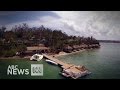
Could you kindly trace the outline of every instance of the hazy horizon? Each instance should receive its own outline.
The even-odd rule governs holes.
[[[87,36],[92,36],[99,40],[120,40],[120,11],[0,11],[0,26],[5,26],[9,29],[8,30],[12,28],[13,26],[18,25],[23,23],[27,23],[30,27],[40,27],[38,26],[43,25],[46,27],[54,29],[61,30],[67,34],[70,35],[82,36],[89,37]]]

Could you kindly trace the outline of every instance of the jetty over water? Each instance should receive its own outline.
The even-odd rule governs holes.
[[[61,66],[62,68],[66,69],[74,65],[66,63],[65,63],[55,58],[54,58],[51,56],[44,54],[43,55],[44,57],[50,59],[50,60],[55,62]]]
[[[44,57],[52,61],[53,61],[59,65],[60,65],[63,70],[62,75],[66,76],[67,78],[68,76],[74,78],[72,79],[76,79],[82,76],[89,74],[88,70],[83,66],[76,66],[76,65],[63,62],[51,56],[44,54],[43,55]]]

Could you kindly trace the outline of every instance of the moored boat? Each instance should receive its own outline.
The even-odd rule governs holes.
[[[47,59],[45,61],[52,64],[57,65],[59,64],[51,60]]]
[[[70,77],[70,75],[66,73],[63,72],[60,74],[66,77]]]
[[[42,60],[43,56],[44,55],[37,54],[35,54],[29,59],[33,61],[38,61]]]

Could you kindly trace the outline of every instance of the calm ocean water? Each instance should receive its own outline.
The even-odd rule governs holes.
[[[78,65],[83,65],[92,72],[91,74],[85,77],[79,78],[82,79],[120,79],[120,43],[101,43],[101,47],[100,49],[84,51],[85,52],[69,55],[57,57],[61,60],[65,62],[72,63]],[[37,61],[21,60],[0,60],[0,79],[66,79],[63,77],[58,73],[62,70],[57,66],[51,65],[45,62],[46,61],[35,62]],[[17,75],[15,76],[11,75],[7,75],[7,69],[8,65],[12,65],[11,64],[15,65],[19,65],[20,68],[29,68],[30,70],[30,64],[40,63],[44,65],[44,74],[45,75],[37,77],[39,76],[22,75]]]

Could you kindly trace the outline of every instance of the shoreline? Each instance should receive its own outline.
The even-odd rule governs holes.
[[[64,56],[74,54],[83,52],[87,50],[89,50],[87,49],[83,49],[78,51],[73,51],[69,53],[64,52],[62,51],[58,54],[49,54],[48,52],[48,55],[56,58],[62,56]],[[15,56],[13,57],[0,57],[0,59],[28,59],[32,56],[19,57],[20,56]],[[90,50],[95,50],[93,49],[89,49]]]
[[[73,53],[73,51],[69,53],[63,52],[58,53],[60,54],[53,54],[49,55],[49,52],[48,55],[51,56],[56,58],[62,56],[69,55],[82,52],[87,50],[85,49],[77,51],[75,51]],[[0,59],[27,59],[31,57],[32,56],[26,56],[22,58],[20,57],[0,57]]]
[[[58,53],[60,54],[55,54],[49,55],[56,58],[60,56],[62,56],[74,54],[83,52],[89,50],[96,50],[92,48],[93,49],[84,49],[77,51],[73,51],[69,53],[63,52]]]
[[[86,51],[86,49],[81,50],[72,52],[74,51],[70,52],[72,53],[61,52],[58,54],[54,54],[49,56],[55,57],[58,57],[68,55],[79,53],[84,52],[82,51]]]

